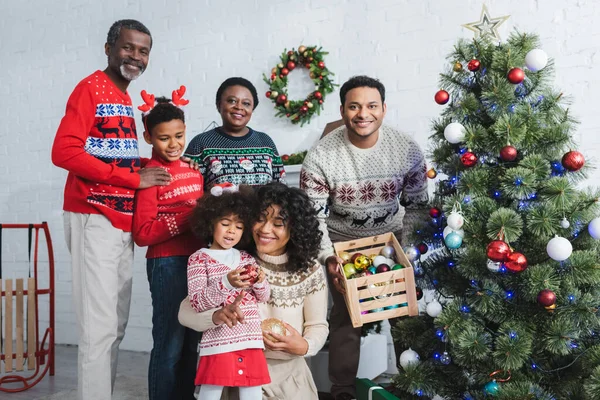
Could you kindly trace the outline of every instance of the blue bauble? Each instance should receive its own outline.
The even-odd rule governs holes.
[[[497,381],[492,381],[487,383],[484,387],[484,393],[487,395],[494,397],[499,394],[500,390],[500,386],[495,382]]]
[[[459,248],[462,244],[462,238],[459,234],[455,232],[452,232],[447,235],[446,236],[444,240],[446,245],[449,249],[455,249]]]

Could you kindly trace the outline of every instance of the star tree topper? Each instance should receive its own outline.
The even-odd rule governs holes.
[[[510,15],[500,17],[492,18],[489,13],[485,4],[484,4],[481,13],[480,20],[462,25],[464,27],[475,32],[475,38],[479,37],[488,36],[493,38],[498,41],[501,41],[497,28],[508,19]]]

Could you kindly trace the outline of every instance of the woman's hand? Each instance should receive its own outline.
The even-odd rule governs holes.
[[[236,298],[233,303],[224,306],[220,309],[214,312],[212,316],[212,320],[215,325],[220,325],[224,323],[230,328],[234,326],[239,322],[244,324],[244,317],[242,312],[239,306],[244,296],[244,292],[241,292]]]
[[[188,163],[189,167],[190,168],[195,170],[198,171],[200,170],[200,164],[193,159],[185,156],[181,156],[183,157],[180,157],[180,160],[185,163]]]
[[[265,279],[266,275],[263,270],[263,269],[259,267],[258,270],[258,275],[256,283],[262,283]]]
[[[345,295],[346,290],[344,284],[343,285],[344,279],[340,267],[344,260],[337,256],[329,256],[326,260],[326,267],[329,274],[337,291]]]
[[[231,271],[227,274],[227,278],[231,286],[235,288],[245,289],[250,287],[251,283],[247,280],[251,277],[247,274],[243,274],[245,270],[236,269]]]
[[[308,351],[308,343],[297,330],[290,325],[284,322],[288,333],[287,335],[281,335],[271,332],[263,331],[263,337],[266,348],[270,350],[281,351],[295,355],[302,356],[306,355]]]

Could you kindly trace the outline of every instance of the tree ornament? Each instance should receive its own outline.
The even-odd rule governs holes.
[[[569,258],[573,251],[572,245],[568,239],[559,236],[555,236],[554,238],[549,241],[546,247],[546,251],[551,258],[556,261],[563,261]]]
[[[485,385],[483,390],[486,395],[491,397],[495,397],[496,396],[500,393],[500,387],[496,381],[495,380],[490,382],[489,382]]]
[[[420,356],[414,351],[410,348],[401,353],[399,360],[400,364],[403,368],[407,368],[410,365],[415,365],[419,364],[420,360]]]
[[[346,252],[340,252],[338,255],[343,261],[347,263],[350,262],[350,257],[351,257],[350,253]]]
[[[510,248],[507,243],[501,240],[494,240],[487,246],[486,253],[488,258],[493,261],[498,262],[503,262],[511,252]]]
[[[284,336],[287,334],[287,330],[285,324],[280,320],[276,318],[267,318],[261,322],[261,328],[263,331],[270,332],[280,335]],[[271,340],[278,341],[272,337],[271,337]]]
[[[271,91],[270,98],[273,99],[277,99],[277,98],[279,95],[280,94],[276,91]]]
[[[445,237],[444,241],[446,245],[449,249],[455,249],[459,248],[462,244],[462,237],[455,232],[451,232],[450,234]]]
[[[491,272],[495,273],[499,272],[502,262],[498,262],[488,259],[487,262],[487,269]]]
[[[251,264],[245,266],[243,272],[244,275],[248,275],[249,277],[246,281],[253,285],[254,284],[258,281],[259,271],[258,267],[255,265],[251,265]]]
[[[271,96],[271,91],[267,91],[265,95],[266,95],[267,98],[270,98]]]
[[[556,304],[551,304],[553,305],[547,306],[545,308],[549,313],[553,313],[557,306]]]
[[[324,56],[328,54],[320,48],[310,47],[302,46],[295,52],[295,50],[285,51],[280,57],[280,62],[276,67],[271,70],[271,74],[276,74],[272,80],[263,74],[263,80],[267,83],[271,92],[275,91],[287,96],[287,89],[289,73],[295,69],[302,68],[306,68],[310,70],[309,76],[316,88],[309,93],[303,101],[295,100],[291,101],[289,107],[283,107],[284,102],[280,102],[278,96],[272,97],[277,117],[287,118],[294,124],[300,123],[301,126],[310,121],[313,116],[320,113],[323,108],[323,101],[326,95],[333,92],[335,86],[337,86],[332,79],[334,74],[327,69],[323,60]]]
[[[350,258],[350,262],[354,263],[358,257],[362,256],[363,254],[359,252],[352,254]]]
[[[471,59],[473,60],[470,60],[467,66],[468,70],[472,72],[479,70],[480,66],[480,61],[476,59]]]
[[[449,100],[449,94],[447,91],[443,90],[439,90],[435,95],[434,98],[436,103],[440,105],[442,105],[446,104]]]
[[[381,264],[376,267],[376,273],[381,273],[388,272],[391,270],[389,265],[387,264]]]
[[[365,255],[361,255],[354,260],[354,264],[357,271],[362,271],[369,267],[371,263],[369,258]]]
[[[426,311],[429,316],[434,318],[438,316],[442,311],[442,306],[437,300],[433,300],[433,301],[427,304]]]
[[[543,50],[539,49],[534,49],[529,51],[526,55],[525,60],[525,64],[529,70],[534,71],[538,71],[542,69],[547,65],[548,59],[548,55]]]
[[[554,292],[553,291],[548,289],[544,289],[539,292],[537,296],[537,301],[539,305],[546,307],[548,307],[556,303],[556,296]]]
[[[345,275],[347,279],[349,279],[354,275],[358,272],[357,271],[354,263],[348,263],[343,266],[344,275]]]
[[[588,226],[588,232],[592,238],[596,239],[596,240],[600,239],[600,217],[596,217],[591,221],[590,222]]]
[[[478,160],[477,156],[473,153],[469,151],[466,151],[461,157],[461,162],[464,166],[468,168],[472,167],[476,164]]]
[[[503,161],[507,162],[511,162],[515,160],[518,156],[518,152],[516,148],[510,145],[505,145],[500,151],[500,157]]]
[[[416,290],[416,296],[417,300],[418,300],[422,299],[423,295],[423,290],[421,288],[417,287],[415,288]]]
[[[287,100],[287,96],[284,94],[282,94],[277,97],[276,102],[281,105],[285,104]]]
[[[387,258],[393,258],[393,257],[395,253],[394,247],[390,246],[384,246],[380,252],[381,255]]]
[[[444,351],[440,357],[440,363],[444,365],[449,365],[451,362],[451,358],[448,352],[446,351]]]
[[[514,252],[509,254],[506,259],[504,263],[505,267],[510,271],[516,273],[524,271],[527,267],[528,263],[526,257],[522,254],[518,252]]]
[[[427,171],[427,177],[430,179],[434,179],[437,175],[436,169],[432,168]]]
[[[583,167],[585,163],[585,159],[582,153],[575,151],[568,151],[562,158],[562,164],[564,168],[572,172],[577,171]]]
[[[403,250],[408,260],[412,262],[413,261],[418,259],[420,255],[420,253],[416,246],[410,245],[412,246],[407,246],[403,248]]]
[[[464,141],[466,135],[466,131],[463,125],[456,122],[452,122],[445,127],[444,132],[444,136],[448,142],[452,144],[456,144]]]
[[[508,72],[507,77],[508,81],[513,84],[518,84],[522,83],[525,77],[525,75],[522,69],[518,68],[513,68]]]
[[[432,207],[431,209],[430,207],[429,213],[430,217],[434,218],[438,218],[441,214],[441,210],[440,209],[436,207]]]
[[[453,232],[460,236],[463,240],[464,238],[464,231],[463,229],[455,230],[448,226],[446,226],[443,231],[442,235],[445,240],[446,236]]]
[[[561,228],[566,229],[568,229],[570,226],[570,222],[565,218],[567,217],[563,217],[563,218],[560,223]]]
[[[391,269],[392,270],[398,270],[406,268],[403,265],[399,264],[395,264]]]
[[[423,243],[419,243],[421,244],[418,244],[417,248],[420,254],[424,254],[427,253],[428,249],[428,248],[427,244]]]
[[[463,65],[459,62],[458,61],[454,63],[453,67],[453,71],[456,72],[461,72],[463,69]]]
[[[456,211],[452,211],[450,215],[448,216],[447,220],[447,224],[451,229],[456,231],[461,229],[464,224],[464,218],[461,213]]]
[[[376,267],[377,267],[381,264],[385,264],[387,262],[387,258],[385,256],[381,255],[376,255],[372,260],[372,265]]]

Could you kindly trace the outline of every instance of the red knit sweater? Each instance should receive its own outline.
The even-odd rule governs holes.
[[[202,241],[195,237],[190,230],[189,217],[196,204],[197,199],[203,195],[203,178],[201,173],[190,168],[188,164],[181,161],[169,162],[162,159],[153,152],[152,158],[146,167],[162,167],[172,175],[172,182],[166,186],[156,186],[137,191],[135,199],[135,211],[133,219],[133,235],[135,243],[139,246],[149,246],[145,258],[153,258],[173,256],[189,256],[203,246]]]
[[[131,99],[128,93],[124,93],[114,85],[107,75],[100,71],[96,71],[78,84],[68,100],[65,114],[57,131],[52,150],[52,163],[69,171],[64,192],[64,210],[73,212],[105,215],[115,227],[127,232],[131,232],[134,194],[140,183],[138,171],[140,167],[137,136]]]

